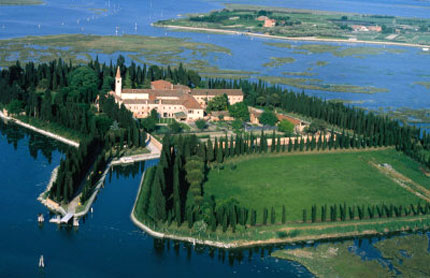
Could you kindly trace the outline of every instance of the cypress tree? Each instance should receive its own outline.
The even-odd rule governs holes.
[[[272,153],[275,152],[276,148],[276,142],[275,131],[273,130],[271,141],[271,148],[270,150]]]
[[[313,205],[311,209],[311,217],[312,223],[316,222],[316,216],[317,212],[316,205]]]
[[[256,224],[257,214],[256,210],[252,209],[251,214],[251,226],[255,226]]]
[[[284,204],[282,207],[282,224],[286,224],[286,209]]]
[[[272,225],[275,224],[276,219],[276,215],[275,210],[272,206],[271,211],[271,223]]]
[[[306,209],[303,209],[303,223],[306,223],[307,221],[307,213]]]
[[[179,226],[182,222],[182,209],[183,205],[181,199],[181,195],[182,195],[180,191],[181,189],[179,171],[180,157],[176,156],[174,165],[173,176],[173,202],[175,213],[175,218],[178,225]]]
[[[221,147],[217,148],[216,158],[218,163],[221,164],[223,161],[223,151]]]
[[[267,225],[268,215],[268,209],[266,208],[264,208],[263,213],[263,225]]]

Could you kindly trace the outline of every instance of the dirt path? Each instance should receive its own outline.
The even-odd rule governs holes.
[[[334,39],[330,39],[311,37],[291,37],[271,35],[247,32],[229,30],[217,29],[206,28],[194,27],[181,26],[171,25],[154,25],[153,26],[165,28],[178,29],[198,31],[211,32],[227,34],[236,35],[241,35],[254,37],[258,37],[272,39],[288,40],[297,41],[304,41],[327,42],[335,42],[351,44],[355,44],[360,43],[364,44],[385,45],[400,46],[411,47],[426,48],[430,47],[429,45],[424,45],[408,43],[393,42],[371,41],[356,40]]]
[[[336,228],[340,227],[359,226],[367,225],[380,224],[386,224],[392,222],[393,218],[388,218],[384,219],[380,219],[371,221],[364,220],[360,222],[355,222],[351,223],[345,222],[338,222],[331,224],[310,225],[299,227],[288,227],[280,229],[279,231],[284,231],[286,232],[296,230],[320,230],[328,228]],[[418,220],[422,220],[427,218],[429,217],[423,216],[419,216],[421,217],[407,218],[395,218],[396,220],[404,222],[410,222]]]
[[[398,184],[403,188],[420,198],[427,202],[430,202],[430,191],[423,186],[419,184],[407,177],[400,173],[390,166],[385,166],[372,162],[368,163],[377,169],[386,176],[394,182]]]

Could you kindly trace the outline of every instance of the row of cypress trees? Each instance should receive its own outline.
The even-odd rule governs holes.
[[[318,209],[316,205],[313,205],[310,210],[310,219],[308,219],[308,210],[303,209],[303,222],[305,223],[310,220],[312,223],[317,222],[325,222],[329,221],[333,222],[338,221],[371,219],[380,218],[402,217],[409,216],[426,215],[430,213],[430,203],[421,204],[419,201],[417,205],[411,204],[408,206],[390,204],[390,205],[385,204],[379,205],[359,205],[347,206],[346,203],[337,205],[338,204],[330,205],[331,206],[323,205]]]
[[[430,157],[428,153],[430,150],[430,135],[426,133],[421,133],[420,129],[398,121],[371,111],[367,111],[353,106],[347,106],[342,103],[331,102],[317,97],[307,95],[303,92],[297,93],[280,86],[272,86],[262,81],[256,82],[245,80],[234,81],[219,79],[208,79],[203,85],[212,88],[242,88],[245,96],[244,102],[248,105],[265,107],[269,109],[280,109],[286,112],[291,112],[315,119],[320,119],[330,124],[364,137],[365,140],[376,141],[378,145],[391,146],[396,146],[397,149],[404,152],[409,156],[430,167]]]

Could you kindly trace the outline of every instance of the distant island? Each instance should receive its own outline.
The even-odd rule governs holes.
[[[39,0],[0,0],[0,6],[8,6],[25,5],[39,5],[44,3],[43,1]]]
[[[380,15],[372,15],[306,10],[234,4],[228,4],[225,9],[204,14],[192,14],[185,18],[158,21],[154,25],[160,27],[176,28],[206,32],[216,32],[281,39],[313,41],[324,41],[397,45],[421,47],[428,51],[430,28],[430,19],[400,17]]]

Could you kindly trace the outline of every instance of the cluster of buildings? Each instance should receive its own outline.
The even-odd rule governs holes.
[[[259,21],[265,22],[263,23],[263,27],[269,28],[274,27],[276,26],[276,22],[278,22],[274,19],[271,19],[266,16],[260,16],[256,19]]]
[[[170,82],[163,80],[159,80],[151,82],[151,89],[123,89],[120,69],[118,68],[115,79],[115,90],[108,93],[113,96],[117,104],[122,104],[133,113],[135,118],[144,118],[150,115],[151,112],[154,108],[162,118],[173,118],[182,121],[193,121],[199,119],[204,118],[205,109],[209,101],[215,97],[221,95],[227,95],[230,105],[243,101],[243,93],[241,89],[192,89],[183,85],[175,85]]]
[[[371,26],[357,25],[353,25],[351,26],[353,30],[353,31],[360,32],[370,32],[368,31],[375,32],[380,32],[382,31],[382,27],[380,26],[374,25],[376,26]]]

